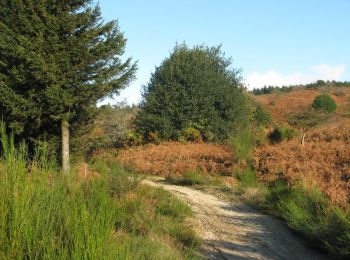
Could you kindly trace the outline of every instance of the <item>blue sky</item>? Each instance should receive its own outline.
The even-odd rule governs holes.
[[[138,62],[137,79],[115,99],[119,101],[125,100],[129,103],[136,103],[140,100],[142,86],[148,82],[151,74],[164,58],[168,57],[176,42],[185,42],[190,46],[203,43],[209,46],[222,44],[222,50],[233,59],[233,67],[242,69],[242,75],[248,88],[259,87],[266,85],[294,84],[311,82],[317,79],[350,81],[350,0],[286,0],[282,1],[242,0],[134,0],[117,1],[113,0],[100,0],[102,14],[106,21],[117,19],[121,30],[128,40],[125,57],[131,57]],[[107,99],[105,103],[113,103],[113,99]]]

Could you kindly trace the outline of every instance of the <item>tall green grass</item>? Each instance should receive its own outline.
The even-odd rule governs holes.
[[[231,147],[234,153],[234,157],[235,159],[240,161],[245,160],[243,161],[249,162],[252,158],[252,151],[254,147],[254,137],[253,133],[250,128],[245,128],[231,136],[229,140],[230,147]]]
[[[235,175],[238,181],[233,190],[244,202],[258,207],[271,214],[281,217],[291,229],[297,232],[300,236],[304,237],[306,242],[312,247],[317,248],[329,253],[329,256],[335,259],[350,259],[350,209],[340,208],[331,204],[327,196],[316,187],[306,187],[301,183],[291,186],[284,180],[280,180],[270,183],[265,183],[258,181],[253,171],[249,170],[244,171],[240,169]]]
[[[313,246],[321,248],[329,252],[336,258],[349,259],[350,255],[350,211],[330,204],[327,197],[315,187],[307,190],[301,186],[296,186],[291,188],[284,182],[278,181],[270,185],[268,195],[266,201],[268,208],[275,210],[278,215],[285,219],[289,226],[291,228],[306,238],[309,243]]]
[[[97,177],[84,179],[77,174],[66,177],[62,176],[50,158],[49,150],[43,145],[37,148],[32,160],[28,157],[26,147],[23,143],[16,150],[13,136],[8,137],[5,130],[5,126],[1,124],[0,129],[1,138],[0,179],[0,259],[183,259],[194,258],[194,248],[199,242],[191,228],[185,226],[184,219],[192,213],[188,207],[162,190],[142,186],[135,180],[131,180],[123,169],[112,164],[100,162],[93,166],[100,172]]]

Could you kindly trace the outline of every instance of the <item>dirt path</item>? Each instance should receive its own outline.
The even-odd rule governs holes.
[[[187,187],[172,185],[160,180],[144,180],[143,183],[154,186],[159,186],[171,192],[183,200],[190,204],[195,215],[197,231],[204,243],[201,249],[202,254],[209,259],[289,259],[293,260],[320,259],[326,259],[325,257],[305,247],[298,237],[291,233],[285,225],[280,221],[270,216],[261,213],[245,205],[237,203],[227,202],[211,194],[202,191]]]

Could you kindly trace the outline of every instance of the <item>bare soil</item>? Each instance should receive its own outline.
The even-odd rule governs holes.
[[[328,259],[323,255],[306,247],[301,239],[291,232],[282,221],[270,216],[261,213],[255,209],[237,202],[230,202],[209,193],[189,187],[178,186],[167,183],[161,178],[144,180],[144,184],[161,187],[171,192],[190,205],[194,213],[194,226],[203,243],[200,249],[200,254],[207,259],[304,259]]]

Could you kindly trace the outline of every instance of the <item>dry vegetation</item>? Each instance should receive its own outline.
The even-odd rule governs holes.
[[[183,144],[176,142],[168,142],[158,145],[151,144],[141,147],[136,147],[121,151],[118,155],[117,159],[122,162],[123,165],[139,172],[161,175],[165,176],[174,175],[181,175],[191,171],[195,171],[197,170],[214,174],[222,173],[223,174],[231,173],[233,165],[232,160],[232,154],[229,148],[223,145],[198,143],[191,143]]]
[[[286,122],[289,115],[304,112],[309,108],[315,97],[324,91],[318,90],[310,90],[301,89],[295,90],[285,93],[271,93],[273,94],[254,96],[257,101],[265,106],[272,114],[276,121],[281,122]],[[337,115],[343,115],[348,116],[350,108],[350,88],[335,88],[333,89],[329,89],[324,92],[328,92],[336,102],[338,106]]]
[[[256,166],[259,177],[265,180],[274,180],[277,178],[284,178],[293,183],[302,180],[308,187],[317,186],[321,188],[330,198],[331,202],[344,207],[348,207],[350,200],[350,120],[349,116],[350,108],[350,89],[343,89],[339,90],[328,90],[337,103],[338,108],[335,114],[323,125],[307,133],[305,145],[301,146],[298,137],[289,142],[283,142],[277,145],[265,145],[255,150],[255,154]],[[283,94],[274,94],[258,96],[255,98],[267,107],[272,113],[273,117],[281,122],[286,122],[288,115],[305,112],[309,107],[313,100],[321,92],[318,90],[297,90]]]

